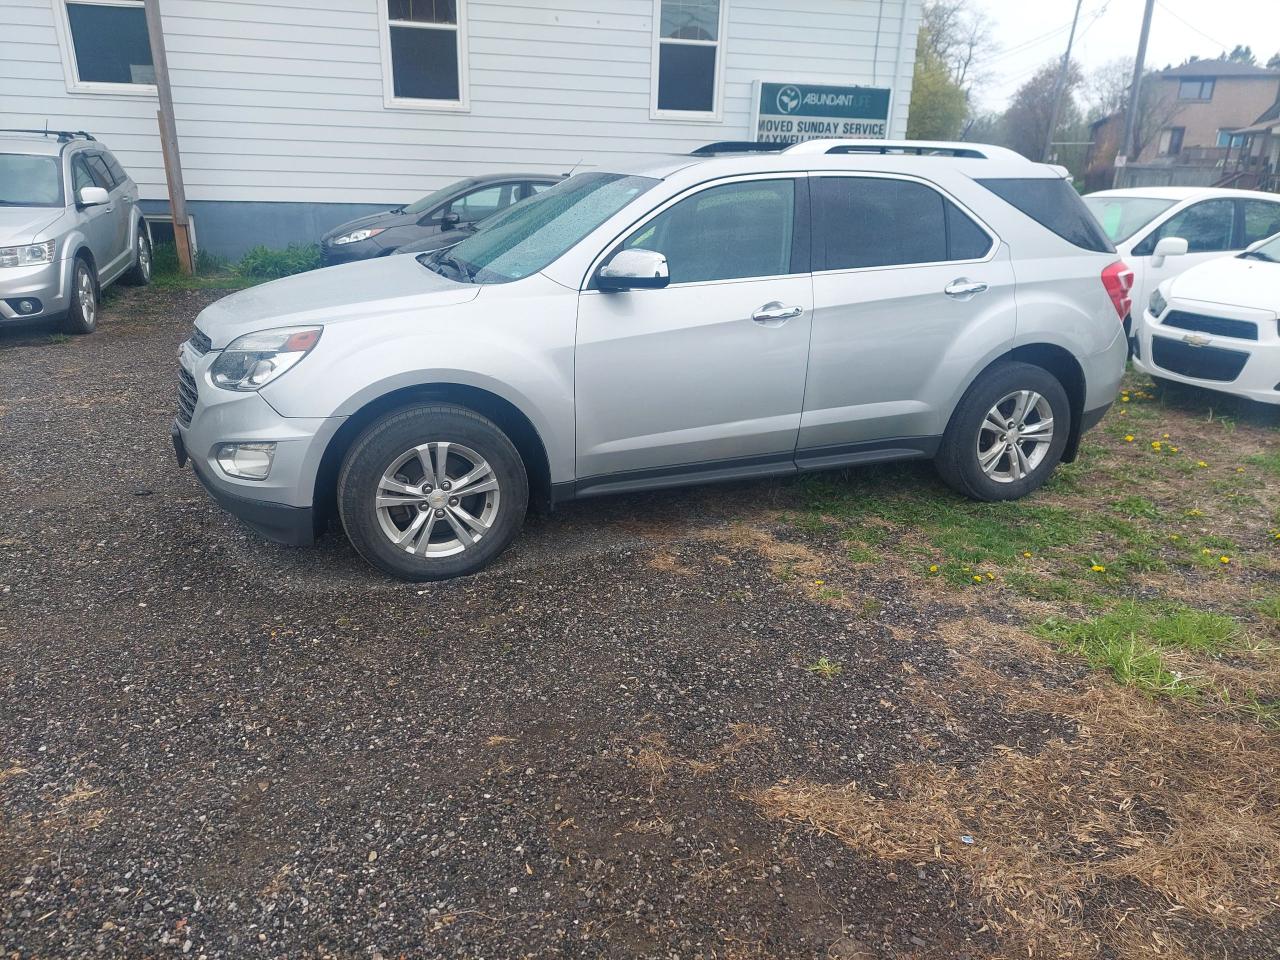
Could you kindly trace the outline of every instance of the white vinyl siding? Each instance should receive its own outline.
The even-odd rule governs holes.
[[[890,137],[904,137],[920,0],[721,0],[727,4],[721,44],[720,121],[653,120],[654,0],[466,0],[464,70],[470,101],[467,110],[388,109],[380,0],[162,0],[163,20],[188,199],[194,200],[332,202],[394,205],[410,201],[463,176],[515,170],[554,173],[627,164],[692,148],[709,140],[749,138],[752,83],[760,77],[893,87]],[[0,19],[0,126],[89,129],[112,149],[149,199],[165,198],[154,98],[117,91],[91,94],[68,90],[54,0],[1,0]]]

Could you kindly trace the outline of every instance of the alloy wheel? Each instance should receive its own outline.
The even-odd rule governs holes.
[[[479,453],[464,445],[447,441],[433,441],[415,446],[396,457],[382,474],[376,493],[376,512],[381,530],[396,547],[414,555],[430,558],[451,556],[472,548],[489,533],[499,509],[501,492],[496,473]]]
[[[144,236],[140,235],[138,242],[138,264],[141,277],[144,282],[149,281],[151,277],[152,265],[152,257],[150,245]]]
[[[76,294],[81,316],[86,327],[90,328],[95,325],[97,304],[95,284],[87,267],[82,264],[76,272]]]
[[[1053,409],[1043,395],[1033,390],[1019,390],[1005,395],[988,412],[979,428],[976,447],[978,462],[984,474],[996,482],[1010,483],[1024,479],[1038,468],[1048,454],[1054,433]]]

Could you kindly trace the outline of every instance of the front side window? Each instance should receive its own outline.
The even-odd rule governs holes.
[[[979,259],[990,252],[992,238],[961,210],[931,187],[913,181],[863,177],[820,177],[816,182],[815,209],[820,269],[835,270]]]
[[[64,5],[75,76],[79,84],[154,85],[155,79],[150,43],[142,0],[56,0]]]
[[[717,114],[723,20],[723,5],[729,0],[655,0],[655,35],[654,66],[655,72],[654,115],[702,115],[713,117]]]
[[[17,154],[0,154],[0,207],[17,206],[61,207],[63,203],[62,177],[58,159],[54,157]]]
[[[115,187],[116,183],[102,155],[97,153],[84,154],[86,162],[97,185],[109,191]]]
[[[86,155],[82,153],[76,155],[72,161],[71,169],[72,171],[73,189],[78,199],[81,190],[87,187],[96,187],[102,185],[97,182],[88,165]]]
[[[482,220],[510,206],[517,198],[518,184],[497,184],[477,190],[453,201],[447,211],[459,215],[460,222],[469,223]]]
[[[1187,240],[1189,253],[1223,252],[1231,249],[1234,225],[1235,202],[1229,199],[1218,199],[1196,203],[1176,214],[1160,226],[1134,249],[1134,254],[1149,255],[1153,253],[1156,242],[1165,237],[1179,237]]]
[[[499,283],[523,279],[547,267],[621,209],[661,181],[647,177],[605,173],[584,173],[572,177],[519,204],[515,204],[487,221],[483,229],[457,245],[417,258],[427,267],[462,282]]]
[[[1213,79],[1184,79],[1179,83],[1178,100],[1195,100],[1204,101],[1211,100],[1213,95],[1215,82]]]
[[[1245,246],[1280,233],[1280,203],[1258,200],[1242,200],[1244,231],[1243,242]]]
[[[465,27],[465,0],[379,0],[381,12],[384,18],[384,85],[389,106],[429,106],[449,108],[465,107],[467,99],[465,73],[466,48]]]
[[[639,229],[623,243],[623,248],[639,248],[662,253],[667,259],[671,284],[787,275],[792,272],[795,195],[795,182],[787,178],[734,183],[708,188],[673,205]]]

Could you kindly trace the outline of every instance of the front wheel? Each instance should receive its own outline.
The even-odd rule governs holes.
[[[935,462],[944,481],[955,490],[974,499],[985,501],[1010,500],[1025,496],[1044,484],[1060,460],[1071,430],[1071,413],[1068,398],[1060,382],[1043,368],[1020,362],[1005,362],[987,371],[969,388],[953,414]]]
[[[528,501],[528,482],[523,462],[511,441],[495,423],[466,408],[443,403],[419,405],[390,414],[364,430],[348,451],[338,479],[338,507],[344,528],[355,549],[372,564],[399,578],[414,581],[441,580],[473,573],[483,568],[514,540],[522,525]]]

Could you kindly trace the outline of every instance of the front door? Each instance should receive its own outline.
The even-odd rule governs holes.
[[[105,282],[110,279],[112,264],[119,256],[116,217],[116,202],[86,207],[79,210],[80,225],[94,259],[99,277]],[[90,169],[85,155],[82,151],[73,157],[71,170],[75,199],[78,203],[80,190],[86,187],[96,187],[101,185]]]
[[[580,295],[576,357],[577,471],[580,489],[601,478],[644,485],[739,471],[790,471],[801,411],[811,322],[812,284],[808,262],[807,179],[774,176],[737,180],[699,188],[654,214],[611,250],[641,248],[664,253],[669,263],[670,285],[663,289],[604,292],[589,288]]]
[[[1200,263],[1226,255],[1236,249],[1236,203],[1233,199],[1221,198],[1197,202],[1173,215],[1135,244],[1125,260],[1136,272],[1132,296],[1135,311],[1146,308],[1152,293],[1164,280],[1177,275]],[[1188,240],[1188,254],[1165,258],[1162,264],[1153,263],[1154,246],[1164,237],[1178,237]]]

